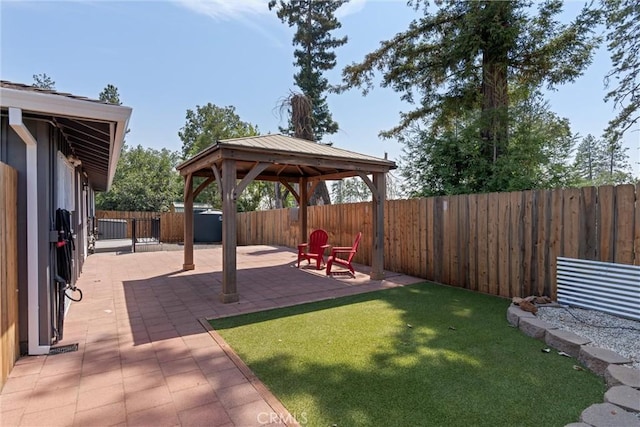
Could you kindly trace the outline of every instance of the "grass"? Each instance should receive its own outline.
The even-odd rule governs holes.
[[[448,287],[424,283],[417,285],[211,321],[212,325],[300,422],[310,426],[515,426],[560,426],[577,421],[582,410],[593,403],[601,402],[605,389],[603,381],[591,372],[573,370],[575,360],[542,351],[543,343],[526,336],[506,322],[507,300]]]

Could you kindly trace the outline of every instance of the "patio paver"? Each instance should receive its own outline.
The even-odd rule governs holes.
[[[264,310],[411,284],[423,280],[390,272],[384,281],[370,281],[365,266],[356,266],[357,273],[354,279],[343,276],[328,277],[311,267],[295,268],[296,252],[286,248],[270,246],[250,246],[237,248],[239,302],[225,305],[219,301],[221,278],[221,247],[196,250],[194,254],[196,270],[182,271],[182,252],[162,251],[130,254],[103,253],[90,256],[84,264],[84,271],[77,284],[85,294],[82,301],[71,305],[64,326],[64,339],[56,346],[79,343],[78,351],[49,356],[23,357],[17,362],[0,395],[0,418],[3,426],[104,425],[212,425],[219,426],[286,425],[291,414],[283,414],[274,397],[254,379],[249,380],[200,323],[205,319]]]

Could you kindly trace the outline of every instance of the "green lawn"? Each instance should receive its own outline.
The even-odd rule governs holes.
[[[576,360],[541,351],[545,344],[528,337],[506,323],[506,312],[509,302],[498,298],[429,283],[416,285],[253,314],[211,321],[212,325],[298,420],[310,426],[527,426],[560,426],[577,421],[581,411],[591,404],[603,401],[604,381],[588,371],[573,370]]]

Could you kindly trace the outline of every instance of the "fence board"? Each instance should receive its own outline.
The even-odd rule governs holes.
[[[557,266],[557,257],[561,256],[563,248],[562,235],[563,237],[563,202],[564,190],[561,189],[551,192],[551,211],[549,237],[549,256],[547,261],[548,265],[547,269],[547,273],[543,295],[549,295],[555,282]],[[556,298],[555,294],[550,297]]]
[[[509,193],[510,199],[510,219],[509,266],[509,297],[522,296],[522,279],[523,259],[522,252],[524,252],[523,232],[524,213],[522,203],[523,193],[518,192]]]
[[[634,260],[634,243],[633,239],[634,231],[634,220],[635,190],[634,185],[622,185],[615,187],[615,199],[614,244],[614,263],[633,264]]]
[[[611,186],[603,186],[598,188],[598,202],[597,217],[598,229],[599,251],[599,260],[606,262],[614,262],[614,219],[615,219],[614,210],[615,206],[614,201],[614,188]]]
[[[635,190],[636,195],[635,212],[635,218],[634,222],[635,226],[634,239],[634,261],[635,265],[640,265],[640,183],[637,183]]]
[[[477,236],[478,248],[477,258],[478,280],[478,291],[485,293],[489,293],[489,255],[488,251],[489,243],[488,216],[489,218],[488,198],[488,194],[479,194],[477,200],[477,218],[478,222],[477,227],[478,232]]]
[[[446,282],[453,286],[460,286],[460,281],[458,275],[458,247],[460,244],[460,238],[459,233],[460,229],[460,225],[458,217],[458,196],[450,196],[448,199],[449,206],[447,218],[447,230],[445,234],[445,240],[449,253],[448,272],[449,280]]]
[[[468,270],[467,276],[468,278],[468,288],[477,292],[478,288],[477,255],[479,250],[478,243],[478,195],[470,195],[468,198],[468,225],[467,242],[468,252],[467,250],[468,262],[467,266]]]
[[[510,297],[509,268],[509,246],[511,238],[510,233],[510,198],[509,193],[500,193],[497,195],[498,201],[498,220],[497,241],[498,247],[497,251],[498,263],[498,272],[497,279],[498,295],[506,297]]]
[[[499,284],[498,271],[498,267],[499,223],[499,218],[500,214],[498,201],[499,197],[498,193],[489,194],[488,207],[488,266],[488,276],[489,294],[498,295]]]
[[[466,196],[456,196],[457,199],[459,232],[458,232],[457,273],[460,286],[468,289],[470,287],[469,272],[469,258],[468,254],[469,248],[469,226],[470,216],[468,204],[470,199]]]
[[[435,280],[435,275],[434,264],[438,261],[438,256],[435,252],[434,247],[434,237],[435,233],[434,228],[434,216],[435,202],[434,198],[427,199],[425,204],[426,226],[427,231],[426,242],[426,249],[427,259],[426,274],[425,278],[429,280]]]
[[[434,250],[438,255],[434,263],[434,281],[441,283],[447,283],[444,278],[444,265],[448,265],[448,253],[445,253],[445,248],[443,245],[444,236],[446,231],[443,219],[444,213],[444,207],[448,205],[445,197],[436,197],[434,201],[434,212],[433,224],[434,236]]]
[[[562,251],[562,256],[573,258],[579,257],[579,243],[580,237],[579,233],[580,221],[579,216],[581,192],[578,188],[568,188],[563,191],[563,203],[562,214],[563,218],[562,229],[563,236],[562,237],[563,246]]]
[[[533,285],[534,270],[533,265],[535,257],[534,252],[535,246],[534,237],[534,224],[533,211],[534,207],[533,200],[534,193],[531,191],[524,191],[522,197],[522,242],[522,264],[521,277],[520,296],[533,294]]]
[[[584,187],[580,189],[581,195],[579,209],[579,230],[578,234],[579,238],[578,258],[589,260],[597,260],[598,256],[596,211],[597,205],[597,191],[596,187]]]
[[[550,219],[550,192],[542,191],[535,191],[535,201],[537,205],[536,213],[537,217],[537,227],[536,248],[537,252],[536,263],[536,273],[535,293],[542,296],[548,279],[548,270],[549,248],[547,242],[549,241]]]
[[[426,199],[421,198],[417,200],[418,202],[417,224],[419,228],[417,233],[419,245],[419,260],[418,277],[425,278],[427,277],[427,263],[431,261],[428,260],[427,243],[428,230],[427,229],[426,212],[427,206]]]

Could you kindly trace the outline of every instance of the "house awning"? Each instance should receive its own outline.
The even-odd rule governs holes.
[[[6,81],[0,81],[0,106],[4,115],[9,107],[22,109],[22,118],[27,119],[46,120],[59,129],[66,139],[74,156],[82,162],[82,167],[95,190],[102,191],[108,190],[113,180],[132,110],[128,107],[110,104],[102,101]]]

